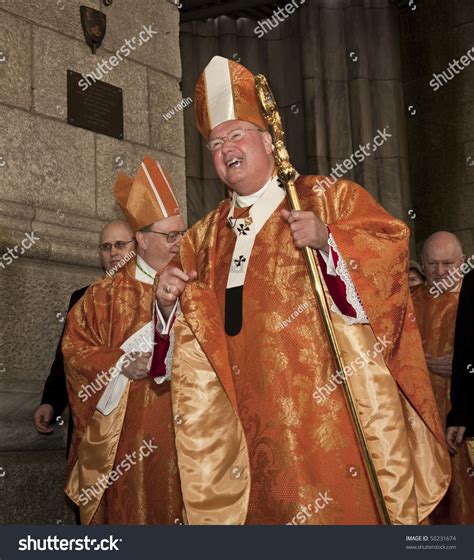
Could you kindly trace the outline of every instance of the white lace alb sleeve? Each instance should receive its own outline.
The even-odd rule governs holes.
[[[337,276],[343,281],[346,289],[347,302],[352,306],[356,313],[356,318],[342,314],[335,304],[332,305],[332,310],[343,316],[348,324],[365,323],[369,323],[369,322],[364,309],[351,278],[341,253],[340,255],[336,242],[330,233],[328,240],[328,244],[330,248],[330,255],[326,256],[324,253],[320,252],[324,259],[328,267],[328,274],[331,274],[330,266],[332,263],[332,268]],[[332,256],[332,251],[337,254],[338,258],[337,266],[334,266],[334,260]]]

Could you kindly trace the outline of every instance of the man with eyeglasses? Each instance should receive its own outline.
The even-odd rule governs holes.
[[[93,283],[69,315],[62,346],[65,362],[68,389],[75,426],[68,464],[66,494],[80,507],[81,524],[174,524],[181,516],[181,500],[174,442],[169,379],[169,371],[164,361],[168,346],[156,345],[161,336],[156,315],[153,286],[161,272],[178,253],[185,227],[169,176],[159,163],[147,156],[133,179],[121,173],[116,180],[113,193],[137,239],[136,256],[113,273]],[[120,262],[115,246],[105,239],[101,246],[113,256],[111,264]]]
[[[34,414],[34,424],[38,433],[45,435],[51,434],[54,430],[53,426],[60,418],[64,410],[69,403],[66,384],[63,355],[61,349],[62,337],[64,332],[64,328],[56,350],[55,358],[52,364],[50,372],[45,382],[41,402]],[[135,242],[131,228],[125,221],[116,220],[107,224],[102,230],[99,237],[99,254],[102,267],[107,274],[111,274],[120,267],[120,262],[124,262],[128,255],[134,254]],[[68,313],[85,293],[88,287],[86,286],[72,293],[68,307]],[[68,456],[74,427],[71,413],[69,413],[66,449],[66,457]],[[76,522],[80,523],[78,511],[76,509]]]
[[[62,334],[61,335],[50,373],[45,382],[41,403],[34,413],[34,422],[37,431],[42,434],[51,434],[54,430],[53,425],[68,404],[68,399],[61,346]],[[135,240],[130,226],[125,221],[117,220],[105,225],[100,234],[99,243],[99,253],[102,267],[107,274],[112,274],[119,266],[120,262],[124,262],[128,254],[134,254]],[[68,307],[68,313],[81,298],[89,287],[86,286],[72,293]],[[68,428],[67,453],[69,449],[73,425],[72,417],[70,415]]]
[[[117,270],[135,256],[135,238],[133,232],[130,227],[126,222],[117,220],[105,227],[102,231],[100,239],[99,248],[101,260],[104,269],[109,276],[113,275]]]
[[[237,62],[214,56],[197,82],[194,103],[197,127],[207,142],[218,177],[232,190],[232,199],[223,201],[218,208],[192,227],[181,244],[180,267],[170,266],[161,276],[156,292],[161,311],[171,318],[179,296],[182,312],[176,319],[172,387],[177,452],[187,521],[192,524],[380,524],[415,524],[424,522],[449,485],[449,461],[416,325],[409,317],[412,309],[407,280],[409,231],[406,225],[389,215],[364,189],[348,180],[333,181],[323,176],[298,176],[296,186],[303,210],[291,212],[275,172],[272,139],[260,109],[253,75]],[[344,372],[337,372],[300,248],[310,246],[319,260],[330,305],[331,317],[345,362]],[[373,468],[365,463],[341,385],[344,379],[350,387]],[[317,496],[324,496],[326,508],[309,509]],[[381,490],[377,497],[371,492],[372,473]]]

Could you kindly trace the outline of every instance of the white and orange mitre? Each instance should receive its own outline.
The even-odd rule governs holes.
[[[211,131],[218,125],[230,120],[241,120],[250,122],[263,129],[268,130],[268,126],[261,112],[260,105],[256,92],[255,83],[255,77],[248,69],[234,61],[215,55],[204,70],[197,81],[194,97],[196,125],[200,133],[207,139]]]
[[[157,221],[168,217],[177,215],[181,213],[169,174],[159,163],[147,155],[133,179],[123,173],[119,174],[116,179],[113,190],[114,195],[125,216],[127,221],[134,232]]]

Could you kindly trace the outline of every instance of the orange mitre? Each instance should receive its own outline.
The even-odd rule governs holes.
[[[180,209],[173,188],[169,174],[159,163],[149,156],[145,157],[135,177],[131,178],[122,173],[117,176],[113,190],[114,195],[133,231],[137,231],[161,219],[180,214]]]

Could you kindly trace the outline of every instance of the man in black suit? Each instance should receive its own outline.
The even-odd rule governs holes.
[[[68,403],[63,357],[61,350],[61,335],[49,376],[46,380],[40,405],[34,413],[34,420],[37,431],[42,434],[48,434],[54,431],[52,426],[61,414]],[[135,242],[134,235],[129,225],[123,221],[115,221],[106,225],[101,231],[99,247],[102,266],[107,273],[111,275],[126,262],[124,257],[135,251]],[[81,298],[88,288],[87,286],[73,292],[69,304],[68,313]],[[67,446],[68,452],[73,427],[71,414],[69,420]]]
[[[456,322],[452,373],[451,400],[452,407],[447,418],[447,442],[450,450],[454,455],[465,438],[474,438],[474,274],[472,270],[464,279],[460,293]]]

